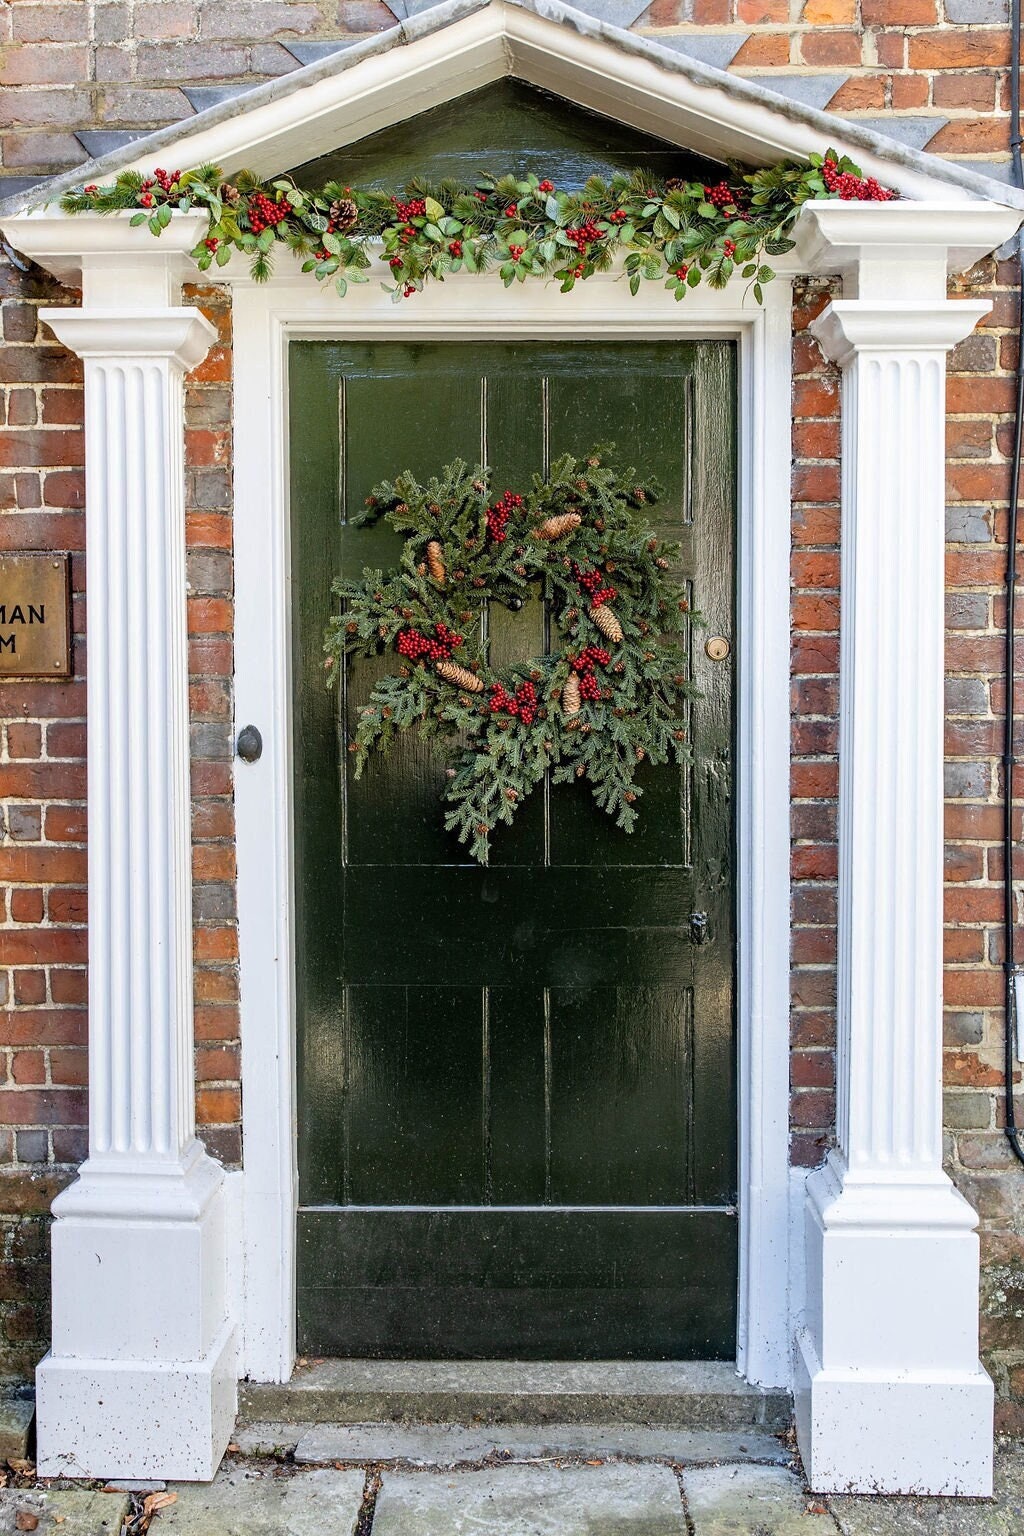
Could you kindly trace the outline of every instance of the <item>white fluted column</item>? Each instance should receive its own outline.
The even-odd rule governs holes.
[[[852,251],[835,238],[820,259],[845,255],[847,297],[835,301],[810,327],[823,349],[843,370],[837,1103],[837,1146],[807,1184],[808,1315],[797,1342],[796,1423],[812,1488],[823,1491],[989,1494],[992,1474],[992,1384],[978,1361],[978,1218],[942,1170],[942,970],[945,378],[947,352],[989,311],[988,302],[946,300],[946,252],[914,239],[913,207],[886,224],[883,209],[861,224],[862,240]]]
[[[85,360],[88,625],[89,986],[90,1152],[77,1180],[53,1205],[53,1346],[37,1375],[39,1470],[46,1475],[210,1478],[230,1433],[235,1407],[234,1336],[226,1301],[223,1173],[194,1136],[189,748],[183,461],[183,375],[206,355],[216,331],[198,311],[171,304],[170,270],[152,267],[142,274],[113,260],[85,277],[85,308],[42,312],[58,339]]]

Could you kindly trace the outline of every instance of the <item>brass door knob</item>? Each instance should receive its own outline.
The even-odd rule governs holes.
[[[730,642],[725,636],[717,635],[708,638],[704,647],[707,656],[713,661],[723,661],[730,653]]]

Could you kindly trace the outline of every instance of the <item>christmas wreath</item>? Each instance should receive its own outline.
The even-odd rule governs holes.
[[[207,229],[191,253],[201,271],[227,264],[235,250],[249,257],[254,280],[269,278],[273,251],[283,243],[319,282],[332,281],[343,297],[350,282],[364,283],[374,255],[386,264],[392,281],[384,285],[398,301],[452,272],[497,270],[506,286],[531,277],[555,278],[564,292],[623,257],[624,271],[634,295],[644,280],[662,281],[678,301],[703,281],[719,289],[737,272],[750,282],[757,303],[774,272],[764,258],[790,251],[789,229],[807,199],[889,200],[898,194],[865,177],[850,160],[831,149],[804,162],[788,161],[710,185],[682,178],[662,179],[645,170],[590,177],[580,191],[558,189],[548,178],[483,175],[472,183],[411,181],[401,190],[357,189],[335,181],[317,189],[299,189],[288,176],[266,183],[244,171],[228,182],[219,167],[208,165],[192,171],[122,172],[110,186],[90,184],[61,198],[65,213],[134,211],[132,221],[159,237],[176,211],[204,211]]]
[[[335,686],[347,657],[392,653],[397,665],[356,708],[356,729],[348,746],[359,777],[372,750],[386,752],[400,732],[412,729],[442,745],[447,762],[445,826],[484,864],[496,826],[511,823],[527,796],[549,773],[554,784],[586,779],[597,803],[628,833],[636,824],[640,764],[682,763],[688,757],[686,703],[691,694],[686,635],[691,616],[685,593],[672,573],[677,550],[654,533],[644,512],[657,499],[655,483],[615,469],[600,449],[585,459],[563,457],[525,493],[492,491],[489,472],[457,460],[422,485],[410,473],[376,486],[357,522],[383,518],[406,537],[397,571],[365,570],[361,581],[337,581],[333,586],[343,610],[329,620],[325,640],[328,686]],[[488,602],[520,609],[534,584],[540,582],[558,642],[549,653],[500,669],[488,663],[483,617]]]

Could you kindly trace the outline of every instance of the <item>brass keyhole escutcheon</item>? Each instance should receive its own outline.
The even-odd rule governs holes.
[[[704,648],[707,656],[713,661],[718,662],[724,660],[729,654],[731,649],[729,640],[725,636],[718,635],[708,638]]]

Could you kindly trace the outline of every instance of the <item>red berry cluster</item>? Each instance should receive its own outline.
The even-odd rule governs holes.
[[[518,205],[515,203],[510,203],[505,209],[505,215],[507,218],[514,219],[518,217]]]
[[[218,249],[219,243],[218,237],[207,237],[203,242],[205,246],[209,251],[214,252]]]
[[[260,234],[264,229],[275,226],[287,217],[291,206],[284,202],[277,203],[262,192],[255,192],[250,199],[247,211],[249,224],[253,233]]]
[[[524,503],[521,495],[506,490],[500,501],[493,506],[489,507],[487,513],[487,536],[493,543],[504,543],[507,537],[506,526],[511,516]]]
[[[392,200],[398,217],[401,221],[406,222],[413,218],[425,216],[426,212],[426,204],[425,199],[417,198],[413,199],[408,202],[403,202],[393,196]]]
[[[555,190],[554,185],[550,180],[544,179],[538,183],[538,191],[545,193],[550,193]]]
[[[841,173],[836,160],[826,158],[822,167],[822,177],[828,191],[838,193],[841,200],[857,200],[888,201],[896,198],[898,194],[894,190],[883,187],[874,177],[862,178],[851,173]]]
[[[393,271],[401,270],[404,265],[403,259],[399,254],[394,254],[389,259],[388,264]]]
[[[686,279],[689,269],[688,264],[683,263],[674,270],[673,275],[681,281]]]
[[[461,240],[457,239],[450,241],[447,248],[449,253],[452,257],[457,259],[463,257],[463,244]]]
[[[725,257],[730,259],[735,255],[736,247],[735,242],[730,239],[723,240],[723,253]]]
[[[157,168],[154,173],[154,177],[155,181],[166,194],[170,192],[172,185],[180,179],[181,174],[180,170],[176,170],[170,173],[161,168]]]
[[[703,191],[705,200],[716,208],[720,209],[731,206],[735,206],[736,197],[733,191],[726,182],[723,181],[715,185],[705,185]]]
[[[536,691],[532,682],[524,681],[519,685],[513,697],[500,682],[492,685],[489,707],[492,714],[504,713],[517,718],[526,726],[531,725],[536,717],[537,709]]]
[[[402,228],[400,234],[400,238],[403,244],[407,245],[417,238],[419,232],[415,226],[407,222]]]
[[[609,222],[618,225],[625,223],[628,218],[628,212],[624,209],[618,208],[609,215]]]
[[[610,663],[611,657],[609,651],[603,647],[589,644],[575,659],[570,662],[572,669],[582,676],[593,672],[596,664],[606,668]]]
[[[450,659],[453,650],[464,643],[462,636],[451,631],[442,621],[434,626],[434,638],[428,637],[415,630],[408,628],[400,632],[397,638],[397,648],[400,655],[409,660],[417,661],[424,658],[432,662]]]
[[[579,227],[566,229],[566,235],[581,255],[586,255],[588,247],[598,242],[604,238],[604,233],[593,221],[589,220]]]
[[[511,257],[514,262],[518,262],[524,253],[525,247],[518,245],[509,245],[509,252]]]
[[[618,594],[616,589],[610,586],[605,588],[601,586],[602,578],[600,573],[596,570],[585,571],[574,562],[573,567],[574,578],[589,597],[592,608],[599,608],[607,602],[614,601]]]

